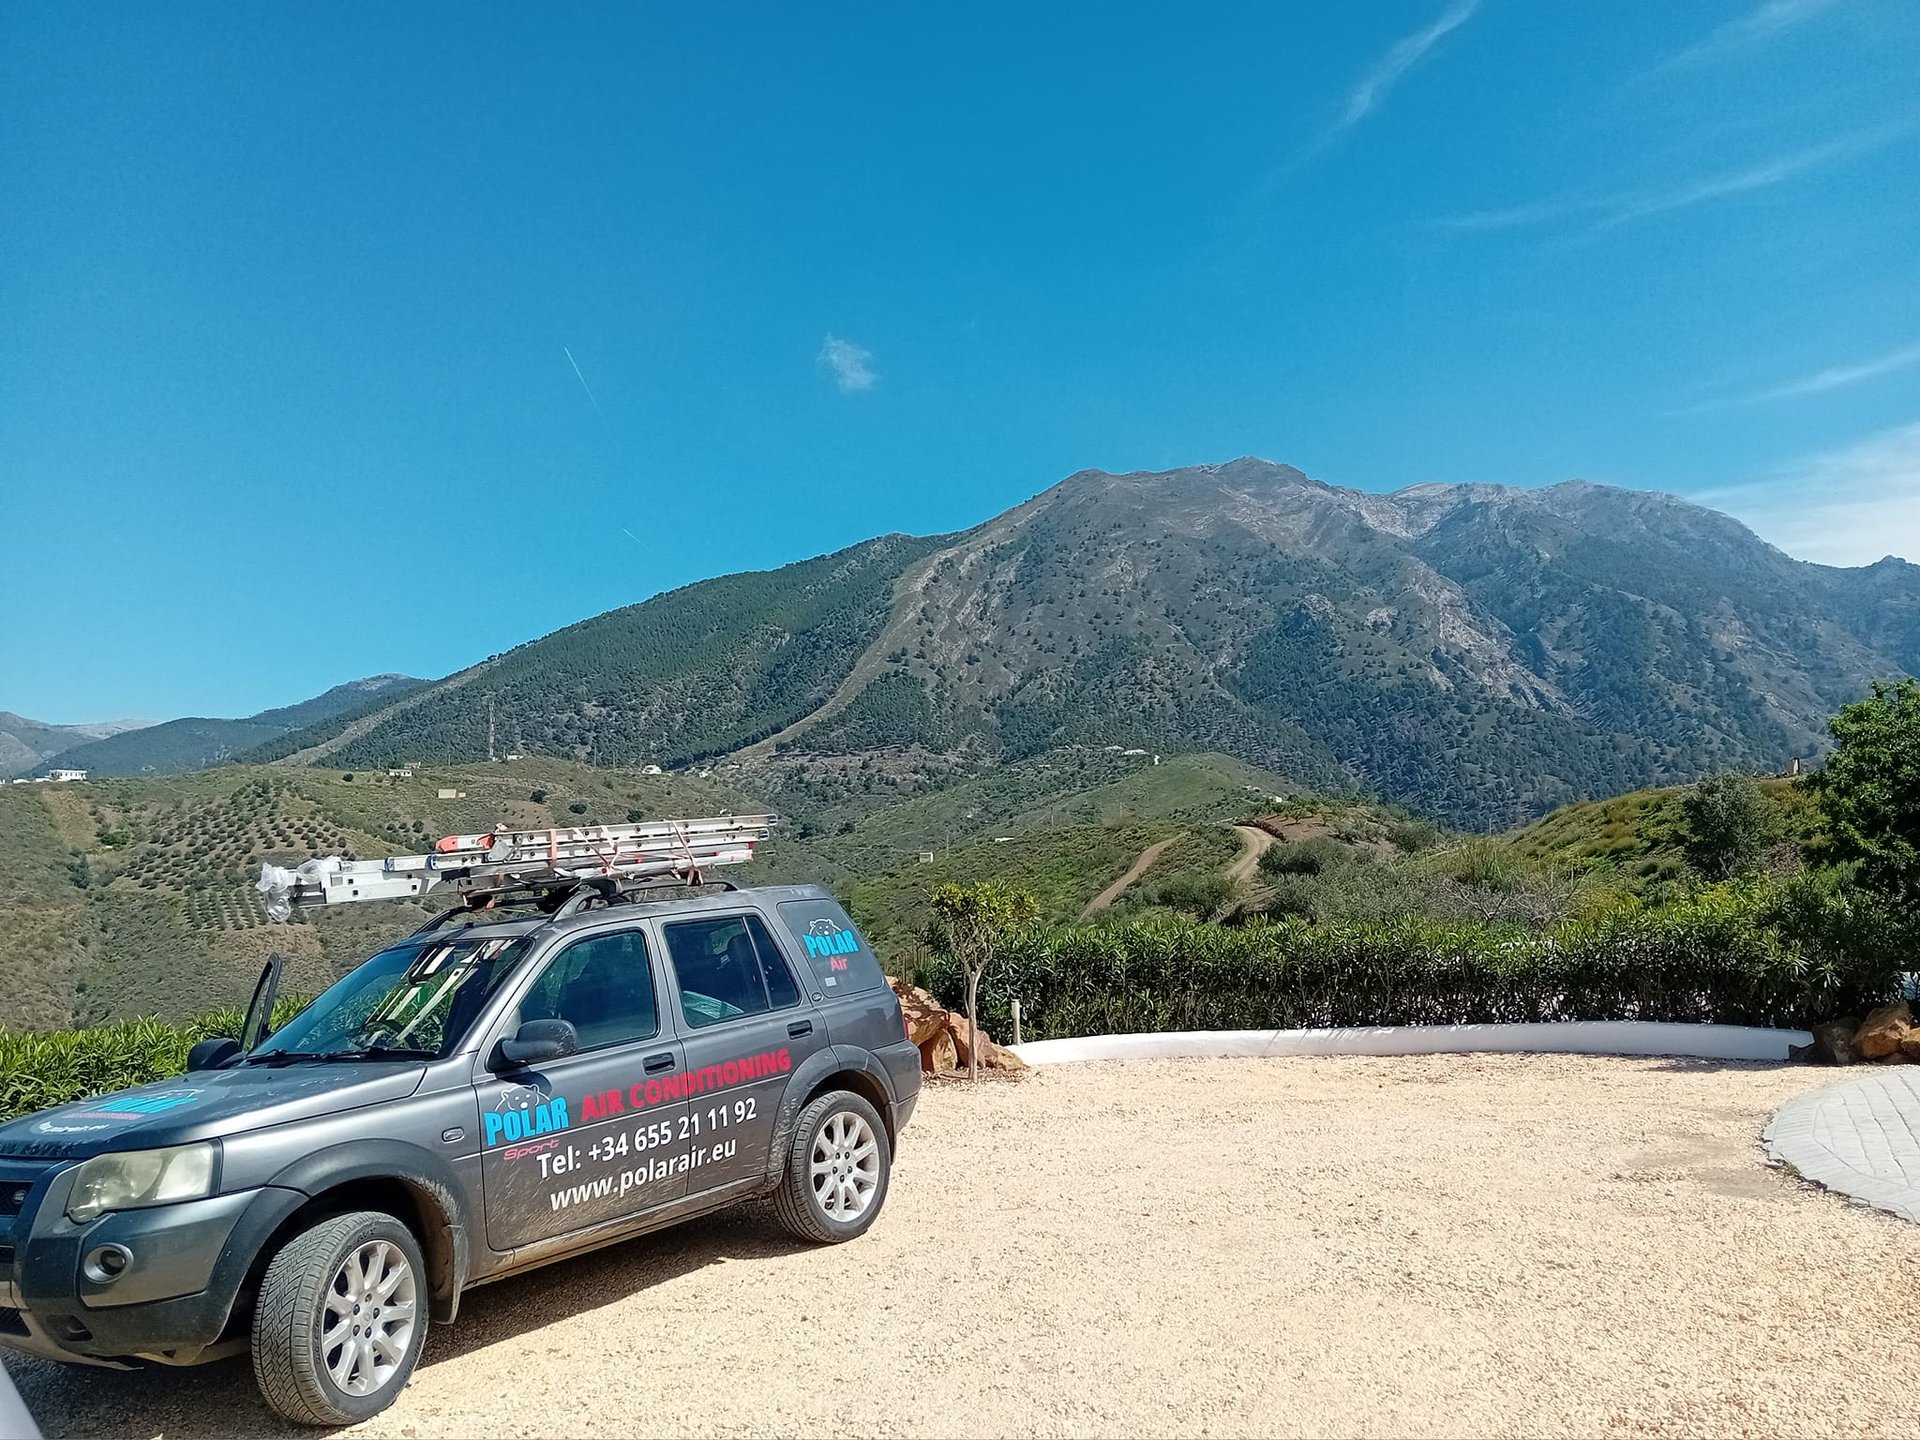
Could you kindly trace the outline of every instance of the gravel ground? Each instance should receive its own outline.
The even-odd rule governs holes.
[[[1764,1167],[1756,1137],[1775,1103],[1828,1077],[1803,1069],[1687,1061],[1492,1056],[1131,1062],[1051,1068],[1020,1084],[936,1087],[922,1103],[881,1221],[861,1242],[824,1250],[790,1245],[763,1208],[744,1209],[472,1293],[456,1326],[435,1333],[411,1388],[365,1435],[1355,1435],[1914,1434],[1917,1419],[1913,1319],[1920,1290],[1920,1227],[1855,1207]],[[136,1375],[81,1371],[10,1361],[47,1433],[255,1435],[274,1431],[244,1362]]]

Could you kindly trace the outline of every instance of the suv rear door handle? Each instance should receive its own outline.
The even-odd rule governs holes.
[[[645,1057],[643,1061],[644,1072],[649,1074],[663,1072],[673,1068],[674,1056],[669,1052]]]
[[[804,1020],[790,1023],[787,1028],[788,1035],[793,1038],[797,1038],[812,1034],[813,1024],[811,1020]]]

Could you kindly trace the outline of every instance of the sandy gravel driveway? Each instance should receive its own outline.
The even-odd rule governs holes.
[[[868,1238],[837,1250],[793,1247],[761,1212],[737,1212],[473,1293],[459,1325],[436,1333],[411,1388],[366,1435],[1068,1435],[1911,1434],[1920,1414],[1913,1321],[1920,1296],[1920,1227],[1854,1207],[1763,1168],[1755,1138],[1774,1103],[1827,1077],[1816,1071],[1681,1061],[1512,1057],[1129,1062],[1049,1069],[1023,1084],[932,1091],[908,1140],[887,1212]],[[128,1376],[12,1362],[48,1433],[254,1435],[274,1430],[243,1364]]]

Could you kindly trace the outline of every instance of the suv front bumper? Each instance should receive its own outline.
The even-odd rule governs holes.
[[[58,1171],[39,1184],[0,1244],[0,1279],[0,1345],[57,1360],[112,1364],[140,1358],[184,1365],[204,1358],[226,1330],[252,1263],[280,1223],[308,1199],[300,1191],[268,1187],[104,1215],[83,1225],[64,1215],[68,1175]],[[120,1273],[110,1278],[88,1272],[86,1260],[108,1245],[120,1247],[128,1258]]]

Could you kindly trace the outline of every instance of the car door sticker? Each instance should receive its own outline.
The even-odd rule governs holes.
[[[486,1147],[503,1146],[498,1158],[510,1162],[536,1161],[541,1181],[566,1180],[546,1192],[553,1213],[618,1197],[678,1175],[735,1158],[739,1152],[738,1129],[753,1124],[761,1113],[759,1096],[715,1097],[711,1103],[659,1119],[640,1119],[631,1125],[607,1126],[606,1121],[790,1073],[793,1067],[790,1047],[781,1047],[659,1078],[634,1081],[626,1090],[610,1089],[582,1096],[576,1108],[565,1096],[553,1096],[545,1076],[505,1087],[484,1117]],[[576,1113],[580,1127],[597,1127],[594,1138],[553,1135],[572,1128]],[[605,1172],[589,1178],[576,1178],[576,1173],[590,1169]],[[552,1137],[520,1144],[536,1136]]]
[[[545,1079],[537,1077],[532,1083],[512,1085],[504,1088],[495,1103],[495,1108],[484,1115],[485,1144],[512,1143],[570,1128],[568,1104],[565,1098],[551,1098]]]

